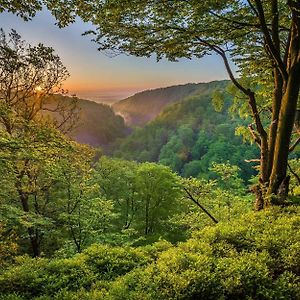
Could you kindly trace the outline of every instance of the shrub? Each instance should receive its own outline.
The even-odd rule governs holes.
[[[150,259],[147,255],[145,251],[140,248],[124,247],[114,247],[103,245],[99,245],[95,244],[85,250],[81,256],[82,259],[84,259],[86,265],[96,274],[98,279],[111,280],[117,277],[125,274],[136,267],[149,263]]]
[[[114,247],[102,245],[94,245],[70,259],[33,259],[26,257],[20,258],[15,265],[3,271],[0,276],[0,300],[17,300],[26,299],[45,300],[52,299],[67,300],[92,299],[121,300],[196,299],[300,299],[300,224],[299,207],[286,209],[272,209],[257,213],[249,213],[229,222],[223,222],[194,233],[191,239],[176,246],[164,241],[142,247]]]

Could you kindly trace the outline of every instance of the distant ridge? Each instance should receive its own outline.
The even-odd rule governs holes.
[[[116,103],[112,107],[116,114],[120,114],[124,118],[127,125],[136,126],[141,126],[155,118],[167,105],[178,102],[189,96],[201,94],[208,90],[215,87],[216,84],[220,84],[220,82],[229,82],[224,80],[225,81],[215,81],[207,83],[191,83],[180,85],[171,86],[169,87],[143,91]]]

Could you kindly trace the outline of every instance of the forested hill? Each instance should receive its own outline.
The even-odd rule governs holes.
[[[223,111],[217,112],[214,107],[212,101],[214,91],[219,90],[224,91],[228,83],[224,81],[210,83],[198,85],[198,93],[195,92],[193,96],[187,97],[181,101],[168,106],[152,121],[147,124],[142,128],[136,128],[132,134],[128,137],[119,141],[115,147],[115,156],[130,160],[159,162],[172,168],[172,170],[186,177],[192,176],[206,178],[210,178],[212,174],[210,171],[213,162],[222,163],[229,162],[240,167],[242,178],[247,181],[254,173],[252,166],[245,162],[245,159],[253,159],[258,155],[256,147],[248,144],[244,144],[241,137],[235,135],[235,128],[243,124],[244,121],[238,118],[234,118],[227,112],[232,100],[230,96],[226,96]]]
[[[122,117],[116,115],[111,107],[105,104],[97,103],[89,100],[77,99],[77,106],[79,110],[79,119],[75,127],[68,135],[78,142],[86,144],[93,146],[104,146],[113,142],[118,138],[125,136],[127,130]],[[58,97],[64,97],[64,103],[72,102],[73,98],[59,95],[55,95],[54,101],[58,101]]]
[[[216,86],[223,87],[227,84],[227,81],[221,81],[217,82],[205,83],[179,85],[170,87],[144,91],[136,94],[130,97],[113,104],[113,108],[115,112],[123,116],[128,125],[143,125],[152,120],[169,104],[178,102],[189,96],[210,93]]]

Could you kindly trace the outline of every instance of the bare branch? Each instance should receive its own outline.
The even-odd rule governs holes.
[[[247,163],[260,162],[260,159],[245,159],[244,161]]]
[[[207,214],[212,221],[217,224],[218,222],[203,206],[198,202],[200,201],[197,201],[189,191],[187,188],[184,188],[184,190],[187,194],[189,199],[193,202],[206,214]]]
[[[294,143],[289,149],[289,153],[290,152],[294,151],[297,146],[300,142],[300,137],[298,137],[298,138]]]
[[[292,169],[289,163],[288,164],[289,171],[293,174],[297,181],[300,186],[300,178],[298,174],[294,171]]]

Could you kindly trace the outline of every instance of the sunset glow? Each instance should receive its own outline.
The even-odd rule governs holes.
[[[44,89],[40,86],[37,86],[35,89],[36,92],[40,92]]]
[[[91,37],[80,35],[86,30],[91,29],[91,25],[85,24],[79,20],[66,28],[59,29],[55,24],[55,20],[48,11],[38,12],[36,17],[31,21],[25,22],[16,16],[8,13],[1,14],[1,26],[5,31],[9,31],[12,26],[21,34],[23,38],[31,44],[36,44],[41,42],[48,46],[53,47],[70,73],[70,77],[66,81],[63,88],[74,94],[98,101],[102,97],[117,97],[118,100],[143,90],[169,86],[193,82],[207,82],[227,78],[227,75],[219,57],[213,55],[200,59],[189,60],[184,58],[178,62],[169,62],[164,60],[157,63],[155,57],[147,58],[140,58],[122,55],[111,58],[104,53],[97,51],[97,45],[90,41]]]

